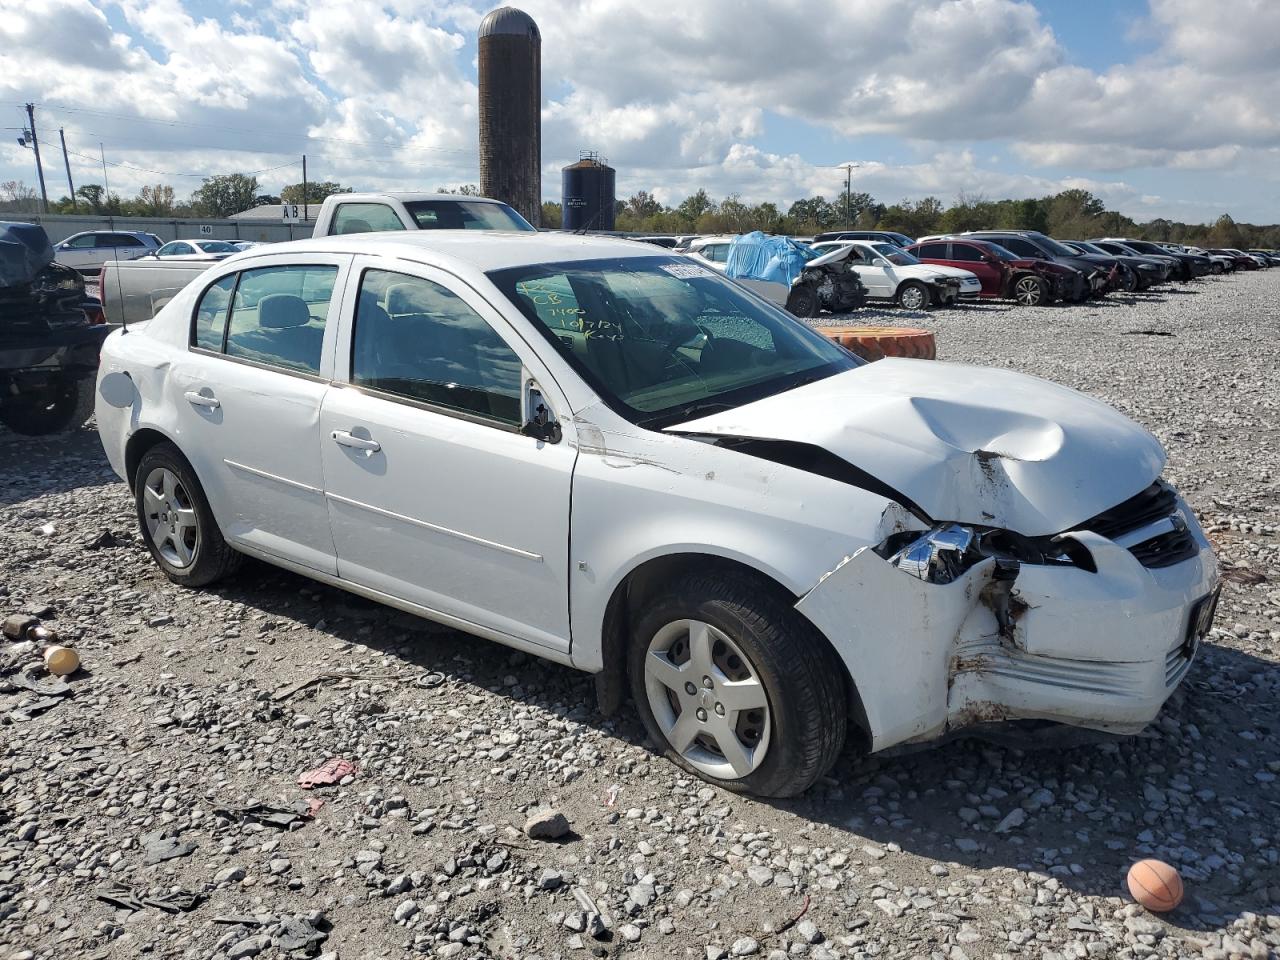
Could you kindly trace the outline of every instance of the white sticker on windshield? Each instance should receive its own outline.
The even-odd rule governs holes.
[[[690,264],[662,264],[660,268],[674,277],[686,279],[714,276],[713,271],[698,265],[690,263]]]

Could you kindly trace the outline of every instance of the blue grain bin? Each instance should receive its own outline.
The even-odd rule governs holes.
[[[562,170],[562,221],[564,230],[613,230],[615,226],[615,170],[596,155],[588,154]]]

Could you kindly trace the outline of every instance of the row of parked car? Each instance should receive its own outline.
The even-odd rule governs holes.
[[[1210,249],[1115,237],[1063,242],[1037,231],[986,230],[913,238],[889,231],[844,231],[822,234],[808,241],[754,234],[684,238],[668,246],[743,283],[799,316],[814,316],[823,309],[839,312],[859,306],[864,299],[895,303],[907,309],[921,309],[983,298],[1008,299],[1031,307],[1060,301],[1077,303],[1115,291],[1138,292],[1162,283],[1280,265],[1280,252],[1263,250]],[[860,286],[830,282],[844,274],[854,274]]]
[[[203,238],[184,239],[166,242],[154,233],[139,231],[86,231],[68,237],[52,247],[58,262],[86,273],[97,273],[106,261],[122,261],[141,258],[175,258],[217,260],[259,245],[256,241],[232,241]]]

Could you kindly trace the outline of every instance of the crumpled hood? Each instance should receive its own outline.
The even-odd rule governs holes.
[[[1110,407],[1069,388],[1016,372],[939,362],[889,358],[728,411],[667,428],[671,431],[797,442],[819,446],[873,476],[913,501],[935,521],[954,521],[1010,529],[1031,537],[1061,533],[1138,493],[1158,477],[1166,460],[1163,448],[1151,434]]]

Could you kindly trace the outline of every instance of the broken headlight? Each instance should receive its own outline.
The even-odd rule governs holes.
[[[983,559],[991,558],[997,561],[996,579],[1015,579],[1020,564],[1073,566],[1096,573],[1093,558],[1082,544],[1069,537],[1026,537],[1012,531],[943,522],[923,534],[917,531],[894,534],[877,546],[874,551],[892,565],[926,582],[938,584],[951,583]]]

